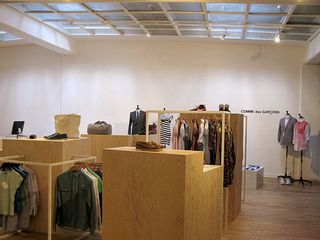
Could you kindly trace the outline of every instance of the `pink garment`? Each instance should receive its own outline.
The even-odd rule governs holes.
[[[179,140],[180,130],[181,122],[180,118],[177,118],[175,121],[175,125],[173,129],[172,136],[172,149],[179,149]]]
[[[307,142],[309,139],[310,130],[309,129],[308,122],[304,120],[304,121],[301,122],[297,121],[294,128],[294,150],[297,151],[301,151],[306,149],[307,147]]]

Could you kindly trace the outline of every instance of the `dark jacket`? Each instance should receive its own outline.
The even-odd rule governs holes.
[[[131,112],[130,115],[129,121],[128,134],[131,135],[137,134],[144,135],[146,131],[146,114],[144,111],[140,110],[140,113],[138,117],[137,116],[136,111]]]
[[[93,184],[92,180],[87,176],[84,173],[67,171],[68,172],[63,173],[57,177],[56,190],[55,213],[55,223],[59,226],[63,228],[69,228],[81,230],[85,230],[89,228],[91,234],[94,234],[96,224],[96,206],[93,194],[92,195]]]

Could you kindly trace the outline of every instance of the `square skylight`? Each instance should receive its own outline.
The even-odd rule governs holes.
[[[9,5],[14,7],[21,11],[25,12],[32,11],[50,11],[51,9],[40,3],[10,3]]]
[[[201,4],[199,3],[177,3],[173,2],[171,3],[164,3],[165,8],[169,11],[180,11],[197,12],[201,12],[202,10]]]
[[[11,41],[18,40],[22,39],[16,36],[11,34],[4,31],[1,31],[0,29],[0,41]]]
[[[250,13],[288,13],[290,9],[290,7],[289,5],[275,4],[250,4]]]
[[[174,21],[204,21],[205,19],[204,15],[200,14],[183,14],[177,13],[179,14],[170,14],[170,15]]]
[[[243,12],[243,14],[246,10],[246,4],[238,3],[206,3],[207,11],[210,12]]]
[[[129,15],[124,12],[112,12],[108,13],[99,13],[100,16],[107,20],[132,20],[132,19]]]
[[[281,24],[283,22],[284,18],[285,17],[277,16],[264,16],[258,15],[260,16],[253,15],[249,15],[248,18],[248,23],[259,23],[276,24]]]
[[[49,3],[47,4],[56,10],[60,12],[73,12],[84,11],[85,13],[86,9],[78,3],[77,3]]]
[[[160,8],[159,4],[150,2],[148,3],[139,2],[137,3],[133,3],[127,2],[129,3],[124,3],[124,5],[127,10],[134,11],[161,11],[161,6]]]
[[[213,23],[243,23],[244,21],[245,16],[243,15],[233,15],[215,14],[209,14],[209,21]]]
[[[94,11],[117,11],[122,10],[122,9],[121,5],[117,3],[101,2],[86,2],[85,5],[86,5]]]

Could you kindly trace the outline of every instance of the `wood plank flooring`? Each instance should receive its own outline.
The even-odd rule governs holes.
[[[314,181],[312,187],[307,184],[303,187],[296,182],[292,185],[281,185],[274,179],[265,179],[265,184],[257,190],[247,190],[246,194],[246,198],[242,205],[242,210],[239,217],[233,223],[229,224],[227,238],[229,240],[320,240],[320,184]]]
[[[312,188],[308,185],[303,187],[297,183],[291,186],[281,185],[274,179],[265,179],[265,184],[257,190],[246,190],[246,199],[242,204],[242,211],[237,219],[228,226],[227,240],[320,240],[320,184],[314,181]],[[46,240],[46,235],[23,232],[7,238],[10,240]],[[82,234],[76,233],[68,232],[63,235],[57,235],[52,239],[67,240],[77,239]],[[98,240],[102,237],[98,234],[97,236],[87,236],[82,240]]]

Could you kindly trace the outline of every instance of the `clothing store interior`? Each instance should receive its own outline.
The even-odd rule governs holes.
[[[19,240],[285,240],[320,240],[320,0],[312,0],[59,0],[0,0],[0,239]]]

